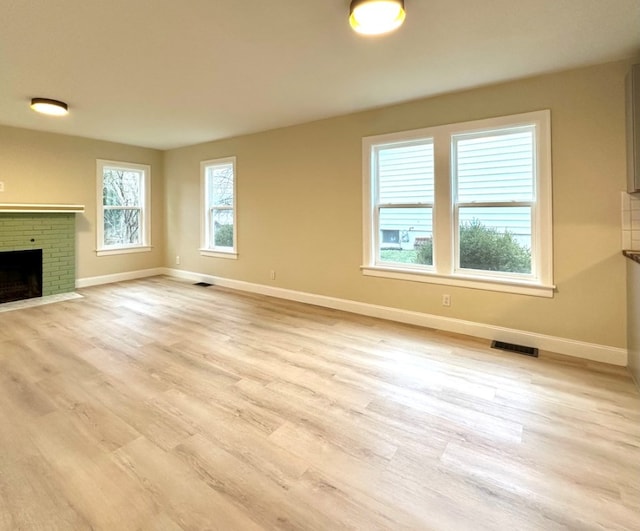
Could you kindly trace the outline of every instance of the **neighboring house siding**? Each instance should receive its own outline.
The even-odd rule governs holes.
[[[458,193],[463,200],[472,202],[495,201],[504,196],[517,200],[530,198],[532,191],[533,160],[532,156],[533,138],[531,131],[511,132],[480,138],[462,138],[455,146],[456,151],[455,172],[458,183]],[[405,203],[432,204],[434,200],[434,162],[432,145],[428,143],[423,145],[391,146],[380,151],[379,166],[379,192],[380,203],[388,205]],[[414,248],[416,238],[432,238],[432,215],[424,216],[420,210],[408,208],[386,208],[380,215],[380,240],[383,246],[408,249]],[[477,218],[486,226],[502,232],[511,232],[521,244],[531,247],[531,214],[528,208],[509,207],[505,208],[475,208],[460,210],[460,224],[468,223]],[[393,231],[397,232],[396,241],[391,241]]]
[[[383,214],[380,225],[381,231],[391,230],[397,231],[402,249],[413,249],[417,238],[432,237],[433,227],[429,220],[422,220],[416,217],[415,213],[409,210],[405,212],[401,209],[394,209]],[[501,232],[508,231],[514,234],[519,242],[527,246],[531,246],[530,227],[530,214],[525,211],[519,212],[513,209],[506,215],[502,213],[498,214],[488,209],[479,208],[474,209],[474,213],[469,215],[461,215],[461,223],[470,222],[476,217],[481,217],[484,225],[495,229]],[[389,247],[401,247],[392,245]]]

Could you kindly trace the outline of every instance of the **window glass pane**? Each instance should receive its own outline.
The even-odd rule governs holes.
[[[459,212],[459,254],[460,268],[515,273],[531,273],[531,248],[532,220],[530,207],[460,207]]]
[[[207,167],[208,191],[208,201],[210,206],[233,206],[233,195],[234,191],[233,180],[233,164],[219,164]]]
[[[433,265],[432,228],[432,208],[381,208],[379,218],[379,229],[380,229],[378,258],[380,262],[391,263],[405,263],[423,265]]]
[[[104,246],[124,245],[141,244],[140,236],[141,212],[139,209],[109,209],[104,211]]]
[[[532,127],[519,128],[510,132],[490,132],[483,136],[472,135],[469,139],[463,135],[454,138],[457,184],[458,202],[529,201],[533,200],[534,180],[534,132]]]
[[[213,245],[216,247],[226,247],[233,248],[233,232],[234,228],[233,221],[233,210],[228,209],[222,210],[214,209],[212,213],[212,228],[211,232],[213,237]]]
[[[141,185],[143,177],[143,172],[139,171],[118,169],[114,168],[104,168],[103,175],[103,204],[106,206],[130,206],[141,207]]]
[[[377,159],[379,204],[405,203],[433,203],[434,197],[434,164],[433,145],[432,141],[427,141],[420,144],[397,146],[382,146],[376,149]]]

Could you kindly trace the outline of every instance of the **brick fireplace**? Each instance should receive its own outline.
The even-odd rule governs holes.
[[[7,282],[16,276],[9,271],[16,268],[9,263],[14,253],[2,253],[2,251],[16,251],[41,250],[41,295],[45,296],[71,292],[75,290],[75,212],[83,212],[83,207],[76,205],[30,205],[0,204],[0,272],[4,266],[8,272],[0,276]]]

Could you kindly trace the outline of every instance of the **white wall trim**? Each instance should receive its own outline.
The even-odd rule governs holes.
[[[169,268],[165,268],[162,273],[177,278],[198,282],[207,282],[219,286],[320,306],[368,316],[487,339],[492,339],[535,347],[547,351],[583,359],[621,366],[627,366],[628,351],[622,348],[585,342],[559,337],[458,319],[354,301],[247,282],[187,271]]]
[[[83,288],[92,286],[112,283],[149,277],[166,274],[166,268],[154,268],[152,269],[138,270],[100,276],[76,279],[76,288]]]

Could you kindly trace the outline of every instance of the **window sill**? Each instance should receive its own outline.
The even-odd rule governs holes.
[[[97,250],[96,253],[98,257],[105,256],[134,253],[149,252],[152,250],[152,246],[137,246],[133,247],[107,248]]]
[[[398,269],[391,267],[367,266],[360,266],[364,275],[410,281],[445,285],[475,289],[550,298],[554,297],[555,286],[515,280],[499,280],[492,278],[471,277],[459,275],[440,275],[427,271],[412,272],[405,269]]]
[[[233,259],[239,258],[237,252],[231,251],[223,251],[207,249],[200,249],[200,255],[202,256],[218,258]]]

